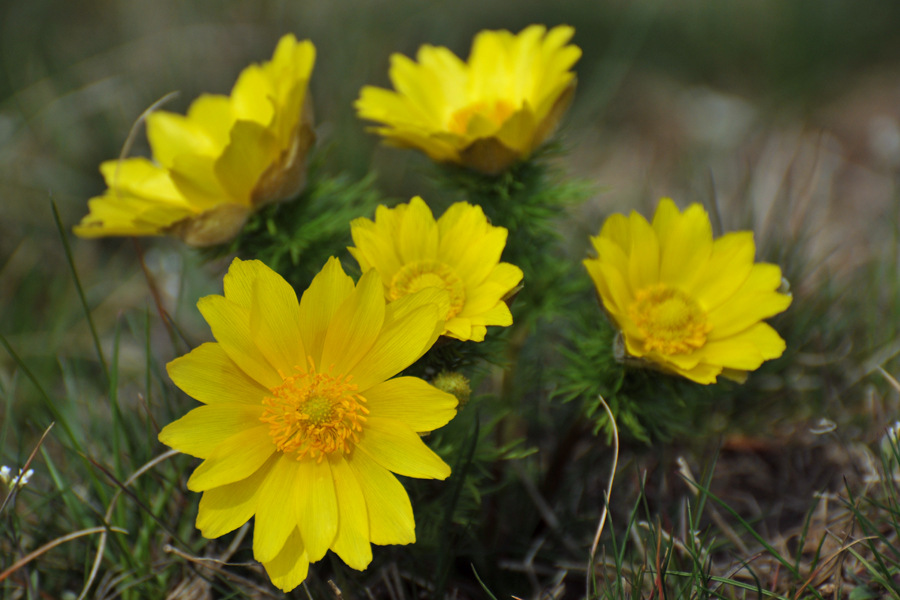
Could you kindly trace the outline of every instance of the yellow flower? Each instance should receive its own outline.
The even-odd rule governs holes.
[[[516,287],[523,277],[522,270],[511,264],[499,262],[508,234],[505,228],[492,226],[480,207],[461,202],[454,204],[436,222],[430,209],[420,197],[414,197],[409,204],[402,204],[392,209],[378,206],[375,222],[363,217],[351,222],[351,232],[355,247],[348,248],[365,274],[375,269],[380,275],[387,301],[396,301],[422,289],[430,288],[445,289],[451,299],[443,334],[461,340],[484,341],[487,325],[508,326],[512,324],[512,316],[503,298]]]
[[[234,260],[224,281],[224,296],[203,297],[197,304],[218,343],[206,343],[166,366],[172,379],[186,393],[205,404],[164,428],[158,439],[177,450],[204,459],[188,481],[188,489],[203,493],[196,524],[206,538],[216,538],[238,528],[255,515],[253,550],[276,586],[287,592],[305,580],[310,562],[319,561],[330,548],[353,569],[364,570],[372,559],[370,544],[407,544],[415,541],[415,525],[408,495],[391,472],[410,477],[445,479],[451,470],[417,435],[443,426],[456,414],[457,399],[414,377],[391,378],[426,353],[443,329],[446,293],[429,289],[386,306],[377,273],[365,274],[357,285],[344,273],[338,260],[332,257],[299,300],[290,285],[261,262]]]
[[[104,194],[89,201],[90,212],[73,231],[80,237],[173,235],[196,247],[224,243],[236,235],[252,212],[265,205],[300,193],[306,178],[306,155],[314,140],[307,89],[315,58],[315,49],[310,41],[299,42],[290,33],[281,39],[270,62],[248,66],[240,75],[230,96],[204,94],[193,101],[186,116],[159,110],[147,116],[147,135],[155,161],[139,158],[104,162],[100,167],[108,188]]]
[[[456,163],[490,174],[497,174],[531,153],[553,132],[571,100],[575,86],[575,74],[569,70],[581,56],[581,49],[567,43],[575,32],[571,27],[559,26],[547,31],[544,26],[532,25],[516,35],[506,31],[482,31],[475,37],[468,63],[464,63],[447,48],[424,45],[418,50],[417,63],[399,53],[391,56],[390,77],[397,92],[370,86],[364,87],[356,104],[360,117],[385,124],[375,129],[389,144],[420,149],[435,161]]]
[[[774,329],[761,321],[785,310],[791,302],[791,296],[776,292],[782,282],[781,270],[776,264],[754,263],[755,249],[752,231],[731,232],[714,241],[707,212],[698,204],[693,204],[682,214],[671,199],[663,198],[658,205],[652,224],[635,211],[628,217],[617,213],[608,218],[598,236],[591,239],[599,258],[584,261],[608,314],[622,332],[627,353],[699,383],[714,383],[718,374],[741,382],[764,361],[782,356],[786,344]]]

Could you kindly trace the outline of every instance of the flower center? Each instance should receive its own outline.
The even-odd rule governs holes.
[[[431,260],[424,260],[406,264],[393,276],[388,294],[391,301],[396,300],[404,296],[429,287],[435,287],[448,291],[450,298],[450,308],[446,317],[448,321],[461,311],[465,304],[465,287],[463,282],[457,274],[446,264]]]
[[[269,432],[278,450],[285,453],[296,452],[297,461],[308,455],[321,461],[325,455],[334,452],[349,452],[351,443],[359,442],[358,435],[369,411],[362,404],[366,399],[354,393],[359,387],[350,383],[352,376],[334,375],[330,373],[317,373],[311,358],[308,372],[296,367],[298,374],[289,376],[282,375],[283,383],[271,390],[272,396],[262,399],[266,407],[259,421],[269,424]]]
[[[639,291],[628,309],[629,316],[645,338],[645,349],[667,355],[689,353],[703,345],[712,326],[708,322],[707,315],[695,299],[678,289],[672,288],[664,284],[659,284]]]
[[[502,125],[515,111],[515,107],[510,101],[500,99],[492,102],[486,101],[478,101],[454,112],[451,117],[447,128],[453,133],[460,135],[464,135],[468,133],[470,122],[477,115],[491,122],[498,127]]]

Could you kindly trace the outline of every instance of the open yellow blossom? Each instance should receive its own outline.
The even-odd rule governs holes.
[[[480,207],[461,202],[454,204],[436,222],[430,209],[420,197],[414,197],[409,204],[401,204],[392,209],[380,205],[376,211],[376,219],[358,218],[351,223],[351,232],[355,247],[348,248],[365,274],[374,269],[380,274],[386,300],[394,302],[420,290],[431,288],[445,290],[449,295],[450,303],[443,334],[461,340],[483,341],[488,325],[507,326],[512,325],[512,315],[503,299],[522,281],[523,271],[514,265],[499,262],[508,234],[505,228],[492,226]]]
[[[315,49],[310,41],[299,42],[290,34],[281,39],[270,62],[248,66],[240,75],[230,96],[205,94],[192,103],[186,116],[164,111],[153,112],[146,119],[147,133],[154,160],[138,158],[104,162],[100,167],[108,188],[103,195],[89,200],[90,212],[73,231],[82,237],[173,235],[196,247],[224,243],[236,235],[252,212],[270,203],[290,198],[302,189],[306,175],[306,155],[314,140],[307,89],[315,58]]]
[[[170,377],[183,391],[204,404],[163,429],[158,439],[177,450],[204,459],[188,481],[188,489],[203,493],[196,524],[206,538],[216,538],[238,528],[255,515],[253,551],[276,586],[287,592],[305,580],[310,562],[319,561],[330,548],[353,569],[364,570],[372,559],[370,544],[407,544],[415,541],[415,527],[409,497],[392,472],[410,477],[445,479],[451,470],[417,435],[444,426],[456,414],[457,399],[414,377],[391,378],[426,353],[442,331],[447,303],[446,293],[432,288],[386,306],[377,273],[365,274],[357,285],[344,273],[338,260],[332,257],[299,300],[288,282],[260,262],[234,260],[224,281],[224,295],[203,297],[197,304],[218,343],[207,343],[167,365]]]
[[[584,261],[607,312],[621,331],[627,354],[653,363],[662,369],[704,384],[715,383],[718,374],[741,382],[766,360],[781,357],[786,343],[771,326],[760,321],[786,310],[792,297],[778,292],[782,279],[780,267],[772,264],[754,263],[755,247],[752,231],[729,232],[714,242],[709,217],[701,205],[693,204],[682,213],[671,199],[663,198],[658,205],[652,224],[635,211],[629,216],[614,214],[608,218],[597,237],[591,239],[599,258]]]
[[[571,101],[576,83],[574,73],[569,70],[582,54],[577,46],[567,44],[575,32],[570,26],[558,26],[548,32],[544,26],[532,25],[515,35],[507,31],[482,31],[474,39],[468,63],[462,61],[447,48],[425,45],[419,48],[416,62],[400,54],[391,55],[390,77],[397,92],[370,86],[363,87],[356,105],[359,117],[384,124],[373,129],[390,144],[421,149],[434,161],[457,163],[488,174],[497,174],[531,153],[551,135]]]

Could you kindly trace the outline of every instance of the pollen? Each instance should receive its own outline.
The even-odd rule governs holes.
[[[645,339],[644,344],[647,351],[655,351],[664,355],[682,354],[689,353],[703,346],[711,328],[705,312],[696,300],[681,290],[661,283],[638,291],[628,309],[629,316]]]
[[[447,291],[450,297],[450,306],[446,319],[448,320],[456,316],[465,305],[466,296],[464,283],[452,268],[441,262],[430,260],[424,260],[406,264],[393,276],[388,294],[389,301],[397,300],[402,297],[429,287],[435,287]]]
[[[294,453],[297,461],[309,455],[321,462],[327,454],[337,452],[346,453],[351,450],[351,445],[359,442],[359,434],[369,412],[364,406],[365,398],[355,393],[359,387],[351,383],[352,376],[334,375],[330,372],[317,372],[311,358],[308,370],[295,367],[297,374],[286,376],[282,373],[283,383],[271,390],[272,396],[263,399],[263,404],[267,406],[259,420],[269,425],[269,432],[277,449],[286,454]]]
[[[516,111],[515,106],[507,100],[502,99],[493,102],[477,101],[453,113],[448,124],[448,129],[455,134],[462,135],[467,135],[472,119],[477,115],[499,127]]]

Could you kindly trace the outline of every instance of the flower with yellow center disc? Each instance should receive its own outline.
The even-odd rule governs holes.
[[[446,293],[432,287],[386,305],[380,278],[375,272],[364,274],[357,285],[344,273],[338,260],[332,257],[299,300],[288,282],[260,262],[234,260],[224,281],[224,296],[207,296],[197,303],[217,342],[207,343],[167,365],[170,378],[186,393],[204,404],[162,429],[158,439],[177,450],[204,459],[187,482],[190,490],[203,493],[196,524],[206,538],[218,538],[255,517],[253,551],[276,586],[287,592],[305,580],[310,562],[319,561],[330,548],[353,569],[364,570],[372,559],[370,544],[409,544],[417,539],[409,497],[392,472],[409,477],[445,479],[451,470],[417,435],[443,426],[456,414],[457,398],[411,376],[389,379],[424,355],[442,331],[448,304]]]
[[[507,31],[482,31],[474,39],[468,63],[463,62],[447,48],[424,45],[418,50],[416,62],[400,54],[391,55],[390,76],[396,91],[369,86],[363,88],[356,105],[360,118],[384,124],[373,129],[393,146],[419,148],[435,161],[455,163],[489,174],[496,174],[529,155],[552,134],[573,97],[576,80],[570,69],[581,56],[581,49],[568,43],[575,31],[570,27],[560,26],[547,31],[544,26],[532,25],[515,35]]]
[[[492,226],[480,207],[463,202],[453,204],[436,222],[430,209],[419,196],[409,202],[390,209],[378,206],[375,221],[362,217],[351,222],[351,232],[355,247],[348,248],[365,274],[374,269],[380,274],[386,300],[394,302],[423,289],[443,289],[448,295],[450,304],[443,334],[461,340],[484,341],[487,325],[508,326],[512,324],[512,315],[503,299],[519,284],[523,276],[522,270],[511,264],[499,262],[508,234],[505,228]]]
[[[146,118],[147,134],[154,160],[134,158],[104,162],[100,168],[108,187],[104,194],[89,201],[90,212],[73,231],[83,237],[173,235],[196,247],[226,242],[238,233],[250,214],[264,205],[289,198],[300,192],[306,178],[306,155],[314,140],[307,89],[315,58],[315,49],[310,41],[299,42],[290,34],[281,39],[270,62],[248,66],[240,75],[230,96],[206,94],[193,101],[186,116],[156,110]]]
[[[781,269],[776,265],[754,262],[755,248],[752,231],[731,232],[714,241],[709,217],[703,207],[695,203],[682,213],[671,199],[665,198],[659,202],[652,224],[635,211],[629,216],[615,214],[608,218],[597,237],[590,239],[599,257],[584,262],[608,314],[622,333],[627,353],[699,383],[714,383],[719,375],[741,382],[764,361],[781,357],[786,343],[771,326],[760,321],[786,310],[792,298],[777,291],[782,283]]]

